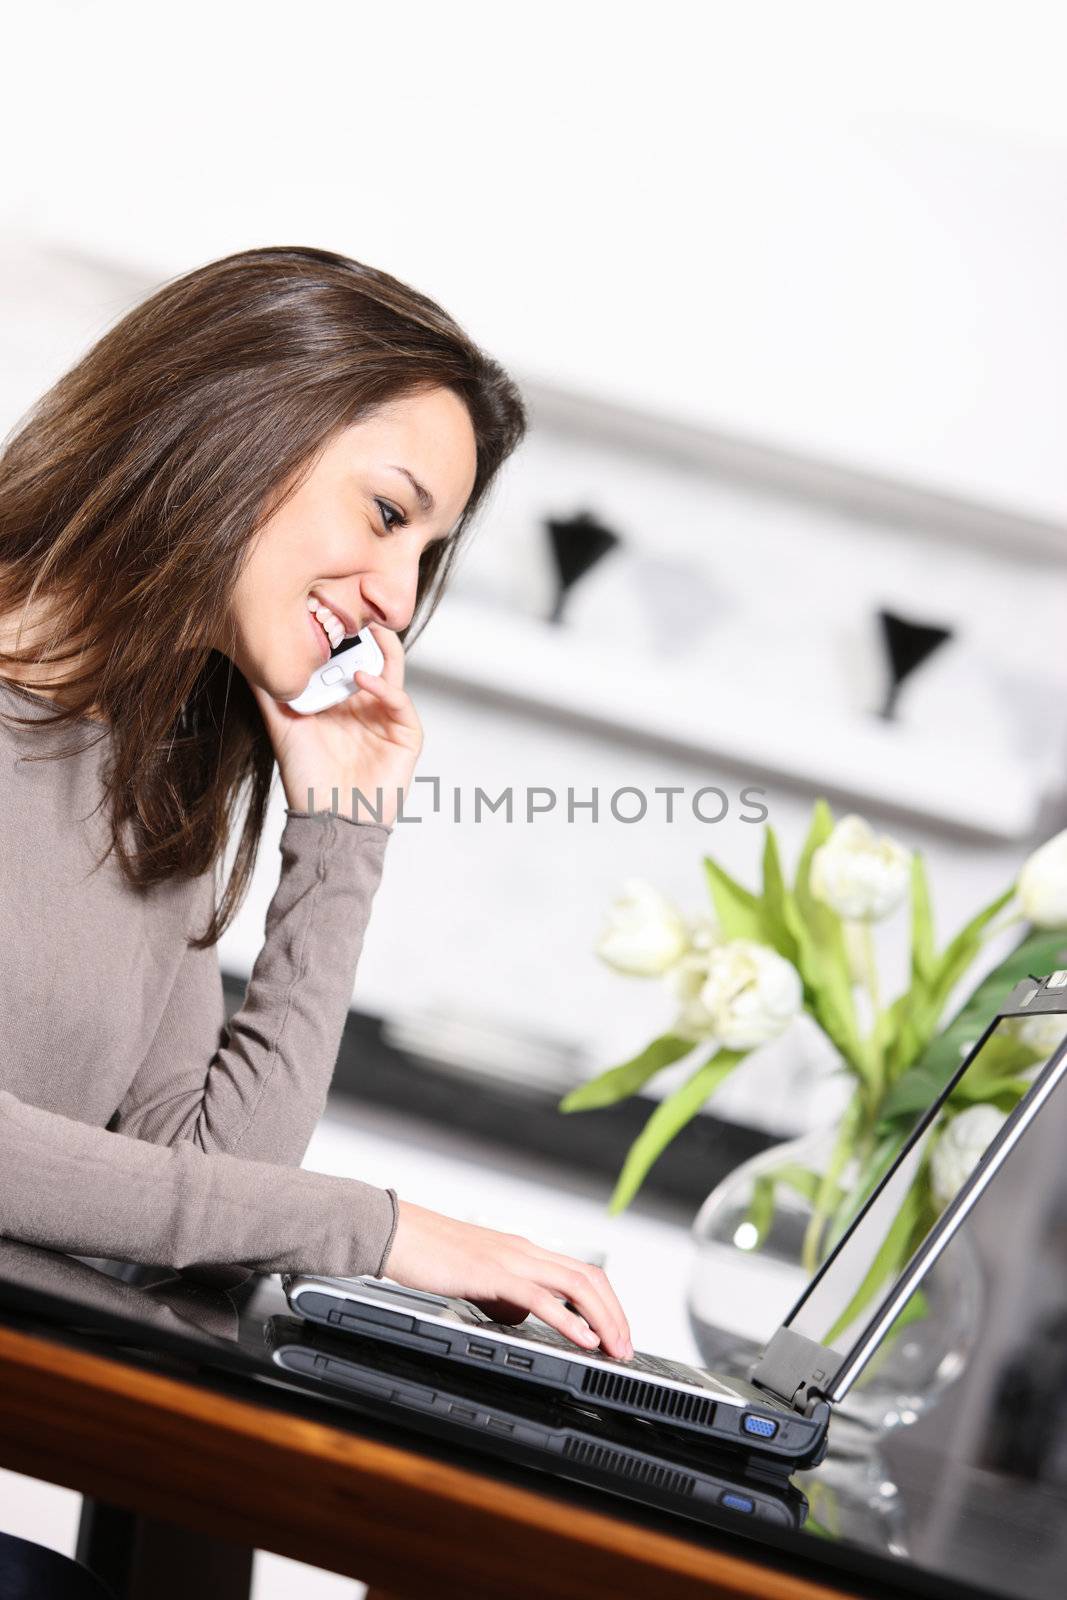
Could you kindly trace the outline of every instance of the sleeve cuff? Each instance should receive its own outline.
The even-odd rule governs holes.
[[[398,1198],[394,1189],[388,1188],[384,1191],[390,1197],[393,1214],[392,1224],[380,1258],[374,1274],[377,1278],[385,1275],[385,1267],[395,1235],[399,1218]]]
[[[357,820],[325,808],[313,813],[285,807],[285,817],[317,821],[325,821],[332,817],[335,821],[342,822],[354,827],[370,828],[390,836],[394,830],[391,826],[371,820]]]

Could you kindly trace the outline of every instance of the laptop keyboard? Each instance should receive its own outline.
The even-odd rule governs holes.
[[[686,1380],[690,1382],[694,1381],[693,1368],[680,1362],[648,1355],[640,1352],[635,1352],[634,1357],[628,1361],[619,1363],[629,1370],[639,1370],[660,1376]]]
[[[556,1329],[531,1317],[526,1326],[519,1327],[497,1323],[488,1324],[494,1331],[523,1336],[540,1345],[549,1345],[570,1355],[580,1352],[609,1362],[628,1371],[640,1371],[663,1377],[692,1383],[699,1380],[693,1368],[683,1363],[638,1352],[629,1360],[618,1360],[599,1349],[585,1350]]]

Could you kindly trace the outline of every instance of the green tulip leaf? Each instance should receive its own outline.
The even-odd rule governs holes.
[[[776,1181],[792,1189],[810,1203],[814,1203],[822,1182],[821,1175],[796,1163],[787,1163],[776,1169],[773,1175]]]
[[[738,883],[710,857],[704,857],[704,864],[709,890],[717,919],[727,939],[731,940],[741,938],[763,942],[764,934],[760,902],[755,895]]]
[[[861,1059],[861,1048],[843,941],[836,956],[832,949],[828,956],[802,917],[797,899],[791,896],[783,905],[784,916],[796,943],[796,966],[803,985],[805,1006],[846,1061],[855,1068]]]
[[[775,1185],[774,1176],[764,1175],[756,1179],[753,1186],[753,1193],[745,1220],[754,1228],[756,1235],[750,1248],[755,1249],[761,1247],[765,1241],[772,1225],[775,1205]]]
[[[783,873],[774,829],[767,825],[765,829],[765,840],[762,864],[763,893],[762,898],[762,924],[770,941],[778,953],[795,965],[798,957],[797,942],[787,911],[787,903],[791,898]]]
[[[937,964],[933,917],[925,865],[921,853],[917,851],[912,854],[911,869],[911,968],[913,988],[919,985],[924,992],[934,986]]]
[[[813,899],[810,886],[811,863],[817,849],[829,839],[835,825],[833,815],[826,801],[820,797],[813,808],[812,820],[799,859],[795,882],[795,892],[802,909],[807,917],[808,905]],[[814,906],[828,910],[822,902],[816,901]]]
[[[609,1204],[609,1213],[615,1214],[625,1208],[634,1197],[648,1172],[670,1142],[699,1111],[707,1099],[744,1057],[744,1052],[722,1050],[700,1065],[687,1081],[657,1106],[629,1150]]]
[[[559,1103],[558,1109],[563,1112],[581,1111],[613,1104],[637,1092],[658,1072],[693,1051],[699,1042],[682,1036],[668,1033],[656,1038],[641,1052],[629,1061],[610,1069],[570,1091]]]
[[[833,814],[824,799],[816,801],[812,821],[798,864],[793,895],[782,908],[797,948],[797,966],[804,984],[806,1005],[846,1061],[856,1066],[860,1061],[861,1051],[843,923],[838,915],[812,893],[810,885],[811,864],[816,850],[828,839],[834,828]]]
[[[1018,982],[1030,974],[1045,974],[1067,964],[1067,929],[1031,931],[1002,963],[982,981],[949,1024],[924,1049],[916,1061],[893,1086],[882,1109],[883,1123],[925,1110],[942,1091],[961,1063],[965,1047],[983,1034]]]
[[[759,1248],[765,1241],[772,1225],[776,1200],[776,1190],[779,1184],[790,1187],[810,1203],[814,1203],[821,1181],[817,1173],[796,1163],[787,1163],[755,1179],[746,1220],[757,1231],[751,1249]],[[838,1201],[842,1197],[839,1190]]]
[[[939,958],[930,986],[934,1003],[943,1006],[956,983],[980,950],[986,928],[1015,895],[1014,884],[975,915],[956,935]]]
[[[1020,1081],[1019,1075],[1045,1059],[1044,1053],[1033,1047],[1017,1036],[998,1031],[987,1040],[978,1059],[974,1062],[950,1096],[950,1103],[974,1103],[989,1100],[1006,1088]]]
[[[978,1103],[994,1105],[999,1110],[1010,1112],[1027,1091],[1030,1086],[1026,1080],[1019,1078],[1002,1078],[988,1083],[981,1093],[955,1093],[949,1098],[948,1106],[956,1106],[960,1110],[965,1109],[970,1105]],[[965,1091],[966,1085],[965,1079],[960,1089]]]

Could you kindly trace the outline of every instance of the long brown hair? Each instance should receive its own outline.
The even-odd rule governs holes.
[[[64,623],[46,652],[0,652],[0,666],[79,660],[49,727],[64,727],[98,707],[112,731],[113,752],[103,781],[111,813],[111,843],[128,883],[140,890],[172,878],[197,876],[220,863],[247,791],[245,820],[225,896],[194,948],[215,944],[240,907],[255,861],[274,772],[273,750],[247,681],[207,640],[228,606],[247,551],[262,522],[299,486],[334,436],[389,401],[425,388],[449,387],[466,403],[478,446],[475,485],[452,539],[429,546],[421,560],[413,625],[425,626],[441,597],[462,539],[499,469],[524,436],[527,415],[516,385],[437,304],[386,273],[327,250],[273,246],[230,255],[165,284],[118,321],[29,411],[0,453],[0,618],[46,596]],[[28,692],[50,688],[21,677]]]

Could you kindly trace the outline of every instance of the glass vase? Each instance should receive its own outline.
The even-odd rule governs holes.
[[[798,1299],[811,1277],[802,1264],[802,1245],[811,1214],[810,1202],[786,1184],[776,1185],[773,1218],[761,1242],[749,1216],[757,1180],[790,1162],[823,1174],[836,1140],[833,1126],[775,1146],[737,1167],[708,1195],[693,1224],[694,1255],[686,1301],[691,1328],[706,1367],[730,1376],[747,1377],[760,1351]],[[980,1262],[965,1224],[921,1281],[925,1313],[889,1335],[834,1413],[831,1445],[862,1453],[864,1436],[873,1444],[890,1430],[913,1423],[962,1374],[980,1326],[985,1292]],[[846,1189],[857,1173],[846,1170],[841,1179]]]

